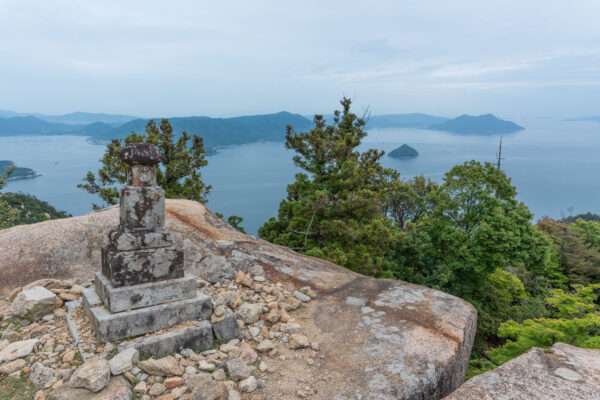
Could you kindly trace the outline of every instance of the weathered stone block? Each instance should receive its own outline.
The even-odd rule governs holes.
[[[212,304],[210,298],[199,290],[194,298],[160,305],[152,306],[124,312],[112,313],[104,307],[94,289],[86,289],[82,295],[84,308],[91,321],[99,341],[104,342],[120,339],[130,336],[136,336],[159,330],[166,329],[185,321],[207,319],[212,313]]]
[[[154,282],[166,279],[182,278],[184,274],[183,263],[183,252],[173,246],[156,249],[144,249],[125,251],[120,251],[116,250],[111,246],[102,249],[102,272],[110,281],[113,286],[117,287],[145,283]]]
[[[150,336],[137,343],[133,343],[129,346],[136,348],[141,356],[164,356],[186,348],[198,351],[203,351],[212,348],[213,344],[213,338],[211,326],[208,321],[201,321],[198,326],[192,326],[183,328],[179,330],[159,335]]]
[[[228,308],[225,318],[223,320],[213,323],[212,326],[216,337],[223,342],[227,342],[233,339],[241,337],[241,330],[238,324],[234,313]]]
[[[115,287],[110,282],[102,273],[97,272],[95,276],[95,288],[96,292],[106,307],[113,313],[128,310],[192,298],[196,296],[196,278],[190,274],[186,274],[183,278],[173,279],[150,283],[141,284],[130,286]]]
[[[165,198],[164,192],[160,187],[154,186],[147,186],[143,187],[137,186],[126,185],[121,188],[120,195],[120,226],[131,229],[155,229],[164,227],[164,222],[165,214],[164,210]]]
[[[128,185],[141,186],[151,186],[156,185],[157,180],[156,173],[156,169],[154,166],[138,165],[132,165],[127,172],[127,181]]]
[[[114,230],[109,233],[109,238],[112,245],[116,250],[132,250],[154,248],[169,247],[173,245],[173,240],[171,234],[167,231],[163,229],[158,229],[154,231],[140,230],[132,230],[119,228]]]

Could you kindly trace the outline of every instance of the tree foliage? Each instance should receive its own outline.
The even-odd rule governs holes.
[[[600,282],[600,254],[598,245],[600,241],[600,223],[580,220],[573,224],[568,224],[556,221],[549,218],[544,218],[537,223],[536,227],[550,237],[553,244],[552,249],[559,273],[552,279],[554,287],[567,288],[567,282],[572,283],[584,284]]]
[[[529,223],[532,215],[524,204],[516,200],[516,190],[504,173],[489,163],[471,161],[454,167],[446,175],[444,181],[438,188],[429,190],[425,200],[426,210],[413,228],[407,231],[407,239],[397,244],[396,265],[393,272],[396,278],[407,280],[443,290],[468,300],[480,311],[480,333],[491,335],[502,320],[508,316],[508,305],[525,298],[525,289],[516,275],[510,271],[522,269],[539,273],[547,269],[548,240]]]
[[[52,219],[57,219],[70,217],[71,215],[63,211],[56,210],[56,208],[32,195],[21,193],[3,193],[2,198],[8,205],[14,208],[17,212],[13,221],[12,225],[30,224]]]
[[[502,324],[497,332],[499,336],[508,339],[506,343],[490,352],[491,359],[499,365],[519,355],[533,347],[548,347],[557,342],[561,342],[587,348],[600,348],[600,309],[598,305],[598,295],[600,291],[600,284],[584,286],[575,284],[573,293],[560,289],[556,289],[552,292],[552,296],[546,299],[547,304],[552,310],[552,316],[548,318],[527,319],[521,323],[511,320]]]
[[[126,183],[126,165],[120,161],[119,150],[128,143],[143,142],[152,143],[159,148],[162,160],[157,169],[157,183],[164,189],[166,198],[182,198],[206,203],[211,186],[205,184],[201,178],[201,168],[207,165],[205,157],[206,153],[202,138],[196,135],[189,136],[185,131],[178,138],[173,132],[172,126],[167,119],[163,119],[158,127],[152,119],[147,123],[144,134],[132,133],[123,140],[119,139],[114,139],[108,144],[102,160],[102,166],[96,175],[90,170],[85,177],[83,185],[79,183],[78,187],[92,194],[98,195],[105,204],[110,205],[117,204],[119,197],[118,184]],[[93,204],[94,209],[102,208],[99,204]]]
[[[393,182],[398,181],[398,174],[391,170],[383,168],[380,162],[383,152],[375,150],[361,152],[356,149],[366,135],[364,119],[358,117],[350,111],[351,99],[344,98],[341,102],[342,111],[336,111],[331,125],[320,115],[315,116],[313,129],[307,132],[295,133],[292,127],[288,127],[286,137],[286,148],[295,150],[294,163],[305,171],[297,174],[295,182],[287,186],[287,197],[280,204],[277,218],[272,218],[259,229],[259,235],[266,240],[312,255],[327,259],[356,271],[371,275],[380,275],[386,268],[386,258],[392,243],[398,239],[399,232],[385,215],[387,210],[387,193]]]
[[[0,229],[8,228],[14,225],[19,213],[19,212],[16,208],[12,207],[9,203],[5,201],[3,194],[0,194]],[[12,173],[16,167],[12,166],[5,171],[0,177],[0,190],[4,187],[11,173]]]

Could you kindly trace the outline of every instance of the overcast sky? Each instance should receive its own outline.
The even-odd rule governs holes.
[[[64,113],[75,111],[122,113],[148,117],[198,115],[225,116],[269,113],[284,110],[306,114],[332,112],[342,94],[353,98],[358,111],[369,106],[373,114],[421,112],[450,116],[491,112],[503,117],[572,116],[600,114],[600,0],[500,0],[292,1],[179,1],[85,0],[52,1],[0,0],[0,108],[23,112]]]

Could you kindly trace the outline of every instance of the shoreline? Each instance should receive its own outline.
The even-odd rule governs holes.
[[[10,177],[6,180],[9,181],[13,181],[20,180],[31,179],[42,176],[42,174],[41,174],[36,173],[28,175],[15,177]]]

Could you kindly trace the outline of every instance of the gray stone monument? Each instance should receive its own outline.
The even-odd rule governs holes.
[[[99,341],[104,342],[133,337],[171,328],[186,321],[199,321],[168,333],[149,335],[141,341],[135,343],[141,354],[167,354],[182,348],[202,350],[212,347],[212,325],[206,320],[213,312],[210,298],[196,289],[195,277],[183,271],[183,252],[175,247],[171,235],[165,228],[165,194],[156,181],[156,166],[160,161],[160,153],[154,145],[143,143],[133,143],[120,150],[120,159],[127,164],[127,182],[120,190],[120,226],[108,234],[108,244],[102,250],[102,271],[95,274],[95,288],[83,292],[83,306],[92,323]]]

